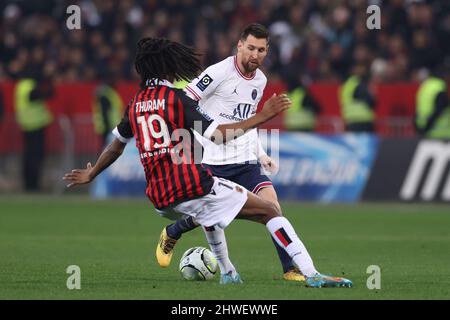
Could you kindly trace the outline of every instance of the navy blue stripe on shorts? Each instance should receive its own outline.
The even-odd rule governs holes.
[[[264,174],[261,167],[259,163],[242,163],[238,164],[214,165],[203,164],[206,169],[210,171],[212,175],[218,177],[227,179],[236,183],[244,187],[248,190],[256,194],[262,189],[269,186],[273,185],[269,177]]]

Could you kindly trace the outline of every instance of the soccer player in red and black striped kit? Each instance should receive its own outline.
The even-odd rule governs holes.
[[[191,216],[206,229],[224,228],[235,218],[247,219],[265,224],[272,235],[283,247],[306,278],[307,286],[352,286],[349,280],[322,275],[317,272],[307,251],[287,219],[283,217],[278,207],[269,202],[258,197],[237,184],[227,180],[214,177],[199,164],[194,161],[194,137],[191,130],[195,130],[206,138],[220,144],[237,137],[269,120],[290,106],[290,100],[284,95],[274,95],[266,102],[262,111],[253,117],[238,123],[219,125],[200,112],[196,101],[192,100],[181,90],[174,89],[172,83],[176,80],[186,80],[194,78],[201,70],[197,55],[192,49],[181,44],[164,39],[154,38],[144,38],[138,42],[135,64],[136,70],[141,78],[141,88],[129,104],[121,121],[114,131],[115,139],[104,150],[93,167],[89,162],[86,169],[75,169],[65,175],[63,179],[69,182],[68,187],[91,182],[100,173],[115,161],[122,153],[128,141],[134,136],[147,181],[146,194],[161,215],[174,220],[182,216]],[[240,275],[237,273],[233,275],[221,274],[221,283],[241,283]]]
[[[138,92],[130,104],[121,122],[113,131],[114,135],[122,142],[126,143],[129,138],[135,135],[137,147],[140,151],[140,156],[148,184],[145,192],[157,209],[161,209],[180,202],[200,197],[210,192],[213,184],[210,174],[201,165],[194,162],[193,157],[192,131],[181,131],[182,128],[193,128],[196,121],[204,134],[211,123],[197,112],[189,112],[195,109],[195,103],[179,90],[173,89],[171,83],[165,80],[152,79],[145,82],[142,90]],[[179,139],[175,136],[189,134],[188,141],[182,141],[180,145],[175,144]]]

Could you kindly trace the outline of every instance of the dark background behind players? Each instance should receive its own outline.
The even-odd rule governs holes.
[[[1,19],[0,28],[0,81],[22,77],[28,66],[42,56],[59,70],[56,81],[97,80],[109,70],[119,75],[121,79],[137,79],[131,64],[134,53],[134,43],[143,36],[157,36],[192,45],[198,50],[206,53],[201,62],[206,66],[221,60],[230,54],[238,31],[246,24],[257,21],[267,26],[271,33],[270,55],[264,67],[271,73],[278,73],[287,79],[301,72],[309,80],[343,80],[355,64],[367,61],[381,60],[386,63],[383,81],[415,80],[422,68],[433,68],[435,63],[444,59],[450,51],[450,2],[443,0],[437,1],[397,0],[383,1],[381,18],[382,30],[373,31],[366,29],[366,9],[369,2],[364,0],[348,1],[315,1],[311,0],[295,1],[290,0],[278,1],[218,1],[184,0],[157,1],[147,0],[114,0],[58,1],[54,0],[24,1],[8,0],[0,4]],[[81,31],[71,31],[66,28],[66,7],[77,3],[81,8],[83,17]]]
[[[235,39],[244,25],[257,21],[269,27],[271,37],[269,54],[262,68],[269,80],[268,95],[276,91],[289,90],[288,83],[296,82],[312,84],[307,90],[316,101],[320,111],[312,116],[314,131],[322,133],[342,133],[346,128],[336,92],[315,90],[314,84],[343,84],[355,66],[364,65],[370,70],[371,77],[377,85],[414,84],[424,79],[429,71],[441,67],[450,57],[450,1],[389,0],[381,3],[381,30],[370,30],[366,28],[367,6],[373,2],[364,0],[262,0],[228,1],[180,0],[157,1],[153,0],[107,0],[62,1],[52,0],[27,1],[7,0],[0,3],[0,90],[4,94],[5,112],[0,131],[11,136],[15,143],[0,142],[2,172],[10,177],[11,190],[21,189],[17,182],[22,174],[16,164],[23,153],[23,138],[12,113],[14,100],[10,93],[17,82],[39,66],[41,70],[54,70],[55,95],[48,102],[55,116],[46,138],[45,151],[51,156],[42,165],[46,167],[43,184],[48,189],[62,190],[63,186],[54,182],[54,177],[59,177],[58,168],[71,166],[75,153],[78,158],[87,158],[101,148],[106,130],[94,139],[90,134],[93,130],[92,107],[94,97],[85,85],[89,83],[95,85],[113,73],[120,84],[129,83],[128,88],[117,88],[123,102],[127,102],[138,79],[133,69],[134,48],[138,39],[145,36],[160,36],[191,45],[204,54],[201,58],[202,65],[206,66],[217,62],[234,52]],[[418,132],[414,126],[415,96],[411,89],[402,101],[387,101],[379,92],[373,92],[375,103],[375,133],[388,136],[417,136]],[[66,25],[67,7],[74,4],[81,7],[81,30],[69,30]],[[269,128],[283,128],[284,123],[281,117]],[[102,120],[114,118],[109,116]]]

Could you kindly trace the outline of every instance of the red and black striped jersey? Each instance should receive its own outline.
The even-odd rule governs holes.
[[[128,106],[121,121],[113,131],[114,135],[121,141],[126,142],[134,136],[140,155],[140,159],[145,172],[147,183],[146,194],[157,209],[203,196],[209,193],[213,184],[213,179],[211,175],[201,164],[201,155],[194,158],[194,137],[192,129],[209,139],[218,125],[199,111],[198,103],[190,98],[181,90],[173,88],[171,82],[154,80],[148,86],[138,92]]]

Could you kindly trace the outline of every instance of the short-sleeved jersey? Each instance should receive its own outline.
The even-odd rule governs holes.
[[[198,101],[202,112],[220,124],[233,123],[243,121],[256,114],[257,106],[263,94],[267,79],[263,73],[258,69],[249,77],[244,76],[239,69],[236,56],[231,56],[220,62],[209,67],[205,70],[184,89],[189,96]],[[252,129],[242,136],[223,145],[218,145],[208,140],[202,139],[197,135],[204,148],[203,162],[207,164],[219,165],[246,162],[247,161],[257,160],[259,141],[256,129]]]
[[[215,130],[218,124],[207,118],[197,111],[198,103],[190,98],[181,90],[173,88],[172,84],[166,81],[152,81],[150,85],[138,92],[128,106],[121,121],[112,133],[124,144],[134,137],[140,154],[140,159],[144,169],[147,182],[146,194],[157,209],[159,209],[199,197],[209,193],[214,181],[209,172],[199,163],[194,163],[194,138],[192,129],[196,130],[206,138],[210,137]]]

